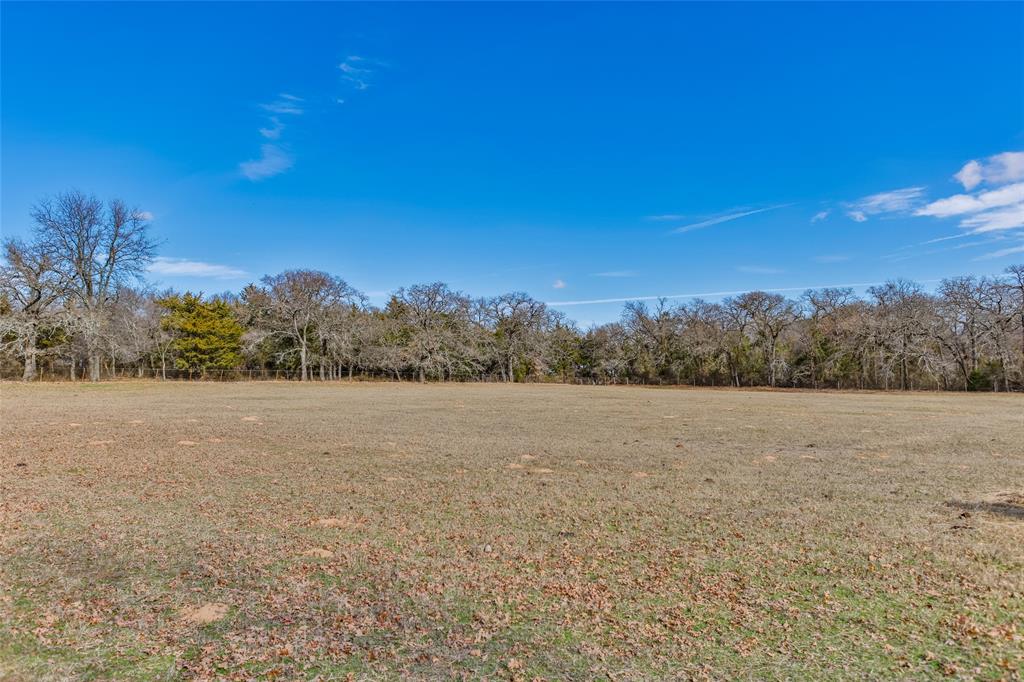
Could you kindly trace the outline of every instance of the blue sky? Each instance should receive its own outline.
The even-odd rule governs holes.
[[[41,197],[73,186],[103,197],[119,196],[152,214],[153,231],[162,242],[151,280],[206,293],[237,289],[264,274],[302,266],[338,273],[381,304],[390,289],[438,279],[477,296],[519,289],[555,305],[584,325],[618,318],[622,299],[769,289],[797,292],[809,286],[863,284],[900,276],[926,282],[961,273],[991,274],[1024,257],[1024,4],[382,4],[2,4],[0,215],[4,236],[28,232],[30,207]]]

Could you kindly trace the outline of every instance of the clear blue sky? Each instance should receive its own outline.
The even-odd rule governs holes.
[[[475,295],[521,290],[553,303],[665,295],[866,283],[902,276],[927,282],[960,273],[990,274],[1024,258],[1024,159],[1024,138],[1024,4],[429,4],[2,4],[2,225],[4,236],[27,232],[30,206],[42,196],[73,187],[105,197],[119,196],[151,213],[162,256],[150,278],[163,284],[209,292],[235,290],[264,274],[302,266],[338,273],[381,304],[389,289],[437,279]],[[620,302],[558,306],[583,325],[617,318]]]

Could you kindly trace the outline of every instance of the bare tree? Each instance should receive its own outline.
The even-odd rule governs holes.
[[[483,314],[482,318],[493,333],[499,355],[501,371],[506,381],[514,382],[516,365],[528,361],[535,351],[540,351],[539,346],[543,340],[542,335],[551,326],[552,318],[544,303],[540,302],[521,292],[514,292],[479,300],[478,305]]]
[[[743,319],[742,328],[751,331],[756,342],[761,348],[770,386],[776,386],[781,360],[779,353],[779,341],[784,331],[798,320],[798,312],[795,303],[777,294],[756,291],[743,294],[733,299],[727,300],[727,305],[737,311],[737,319]]]
[[[369,329],[369,315],[364,308],[366,302],[361,298],[353,302],[335,306],[327,312],[326,320],[318,336],[321,345],[320,356],[320,372],[321,380],[325,380],[325,364],[330,363],[329,373],[334,376],[343,366],[347,367],[349,380],[351,380],[356,366],[359,362],[360,356],[368,341],[367,336]]]
[[[33,210],[37,239],[64,281],[68,284],[68,293],[78,318],[76,329],[83,337],[89,356],[89,376],[92,381],[99,381],[102,349],[101,334],[106,322],[105,318],[119,288],[130,284],[141,276],[152,259],[156,244],[148,236],[148,225],[143,213],[116,199],[104,206],[98,199],[73,190],[40,202]]]
[[[878,332],[876,344],[882,365],[890,372],[894,368],[898,369],[900,388],[905,391],[914,387],[911,374],[912,364],[925,356],[924,341],[928,338],[929,316],[934,314],[931,300],[916,283],[896,279],[881,286],[868,288],[868,292],[876,300],[874,323]]]
[[[289,345],[279,352],[282,356],[294,353],[298,355],[302,382],[310,379],[309,367],[312,356],[323,351],[322,339],[326,339],[332,322],[331,317],[340,306],[350,306],[362,301],[363,295],[343,280],[324,272],[309,270],[290,270],[274,276],[267,276],[262,279],[262,287],[249,286],[243,293],[243,300],[248,310],[248,322],[254,335],[260,339],[272,337],[286,341]]]
[[[166,363],[173,337],[161,324],[165,311],[158,303],[158,296],[150,291],[123,288],[119,292],[111,311],[111,320],[107,341],[110,355],[126,365],[134,365],[138,377],[143,377],[147,367],[154,369],[155,359],[160,358],[161,378],[166,378]]]
[[[470,301],[466,296],[451,289],[441,281],[400,289],[396,292],[385,313],[399,322],[401,326],[391,330],[403,339],[409,363],[417,371],[420,382],[425,381],[428,373],[443,379],[451,374],[450,369],[465,352],[466,329],[470,316]]]
[[[1006,268],[1005,272],[1008,277],[1008,285],[1012,290],[1013,297],[1017,315],[1020,338],[1020,344],[1019,351],[1021,355],[1021,366],[1024,367],[1024,264],[1012,265]]]
[[[633,361],[638,371],[649,378],[663,381],[666,377],[675,382],[679,374],[673,371],[678,354],[682,318],[677,311],[669,307],[665,299],[660,299],[652,312],[644,302],[627,302],[623,309],[621,323],[632,341]]]
[[[67,282],[55,268],[53,259],[42,244],[35,242],[27,244],[10,238],[3,243],[5,264],[0,267],[0,293],[8,309],[0,317],[0,340],[4,340],[24,362],[22,379],[27,382],[36,378],[39,337],[46,327],[52,328],[59,323],[57,304],[67,289]]]

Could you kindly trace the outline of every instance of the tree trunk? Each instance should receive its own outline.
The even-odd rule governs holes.
[[[425,371],[422,365],[419,369],[419,382],[421,383],[425,383]]]
[[[353,379],[353,376],[354,368],[352,364],[350,364],[348,368],[348,380],[350,383]]]
[[[27,382],[35,379],[37,374],[37,362],[34,332],[32,338],[25,341],[24,348],[24,368],[22,380]]]
[[[99,353],[91,353],[89,359],[89,377],[91,382],[97,382],[100,380],[101,370],[101,359]]]
[[[301,381],[304,382],[308,381],[308,377],[307,354],[306,346],[304,344],[300,346]]]

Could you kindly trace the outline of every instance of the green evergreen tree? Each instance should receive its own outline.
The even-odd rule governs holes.
[[[242,364],[241,341],[243,329],[234,316],[230,306],[226,302],[218,300],[203,301],[202,296],[186,292],[185,294],[174,294],[158,300],[159,305],[168,311],[161,322],[163,329],[175,336],[171,346],[177,368],[202,373],[212,369],[232,369]]]

